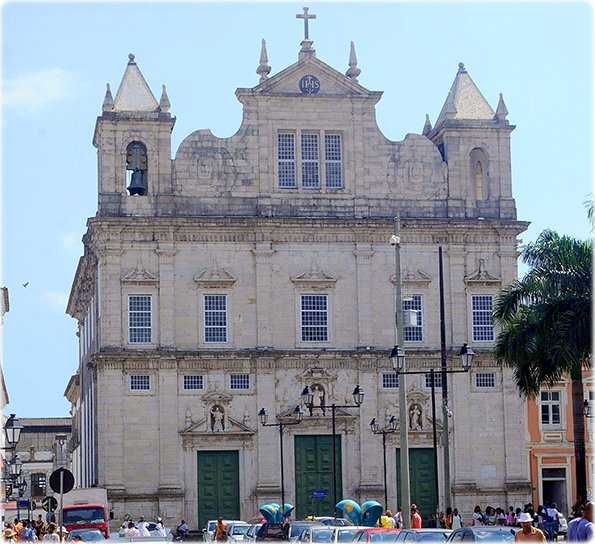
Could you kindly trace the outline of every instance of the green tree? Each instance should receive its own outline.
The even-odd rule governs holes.
[[[520,393],[527,397],[535,397],[541,388],[556,385],[564,374],[569,375],[572,381],[572,404],[577,493],[584,498],[586,494],[586,467],[585,456],[582,369],[591,367],[591,323],[592,241],[583,241],[560,235],[550,230],[544,230],[535,243],[528,244],[522,251],[521,258],[531,269],[521,280],[514,281],[503,288],[495,299],[494,310],[494,319],[500,330],[495,345],[494,354],[497,361],[513,368],[513,376]]]

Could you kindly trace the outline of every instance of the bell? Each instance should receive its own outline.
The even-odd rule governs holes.
[[[145,182],[144,182],[142,173],[140,169],[136,168],[132,174],[131,181],[129,187],[127,188],[131,196],[144,196],[147,191],[147,187]]]

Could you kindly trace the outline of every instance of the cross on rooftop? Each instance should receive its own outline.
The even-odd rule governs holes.
[[[309,9],[308,7],[303,7],[304,13],[302,14],[297,14],[295,18],[304,19],[304,23],[305,39],[307,40],[309,39],[308,26],[308,20],[311,19],[315,19],[317,15],[310,14],[308,13]]]

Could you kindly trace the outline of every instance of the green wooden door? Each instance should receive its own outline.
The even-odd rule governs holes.
[[[332,449],[332,435],[318,435],[316,436],[295,436],[295,470],[296,492],[296,507],[294,519],[305,519],[309,515],[333,515],[334,511],[333,496]],[[341,458],[341,437],[336,434],[336,461],[335,465],[337,484],[337,503],[342,499]],[[313,491],[326,491],[326,497],[312,499]]]
[[[432,448],[413,448],[409,450],[410,474],[410,496],[412,504],[416,504],[422,518],[423,526],[427,526],[429,513],[436,511],[436,499],[434,476],[434,452]],[[397,482],[397,488],[398,504],[401,505],[401,485],[400,462],[400,450],[396,448]],[[403,511],[403,515],[408,515],[411,513]]]
[[[199,451],[197,459],[198,517],[200,529],[204,528],[207,520],[221,518],[235,520],[240,519],[239,498],[239,462],[238,451]]]

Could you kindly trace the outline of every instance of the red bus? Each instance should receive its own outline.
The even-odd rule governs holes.
[[[105,507],[100,504],[87,504],[83,505],[63,506],[63,525],[68,532],[74,529],[90,529],[95,528],[101,530],[105,538],[109,539],[109,534],[108,519]]]

